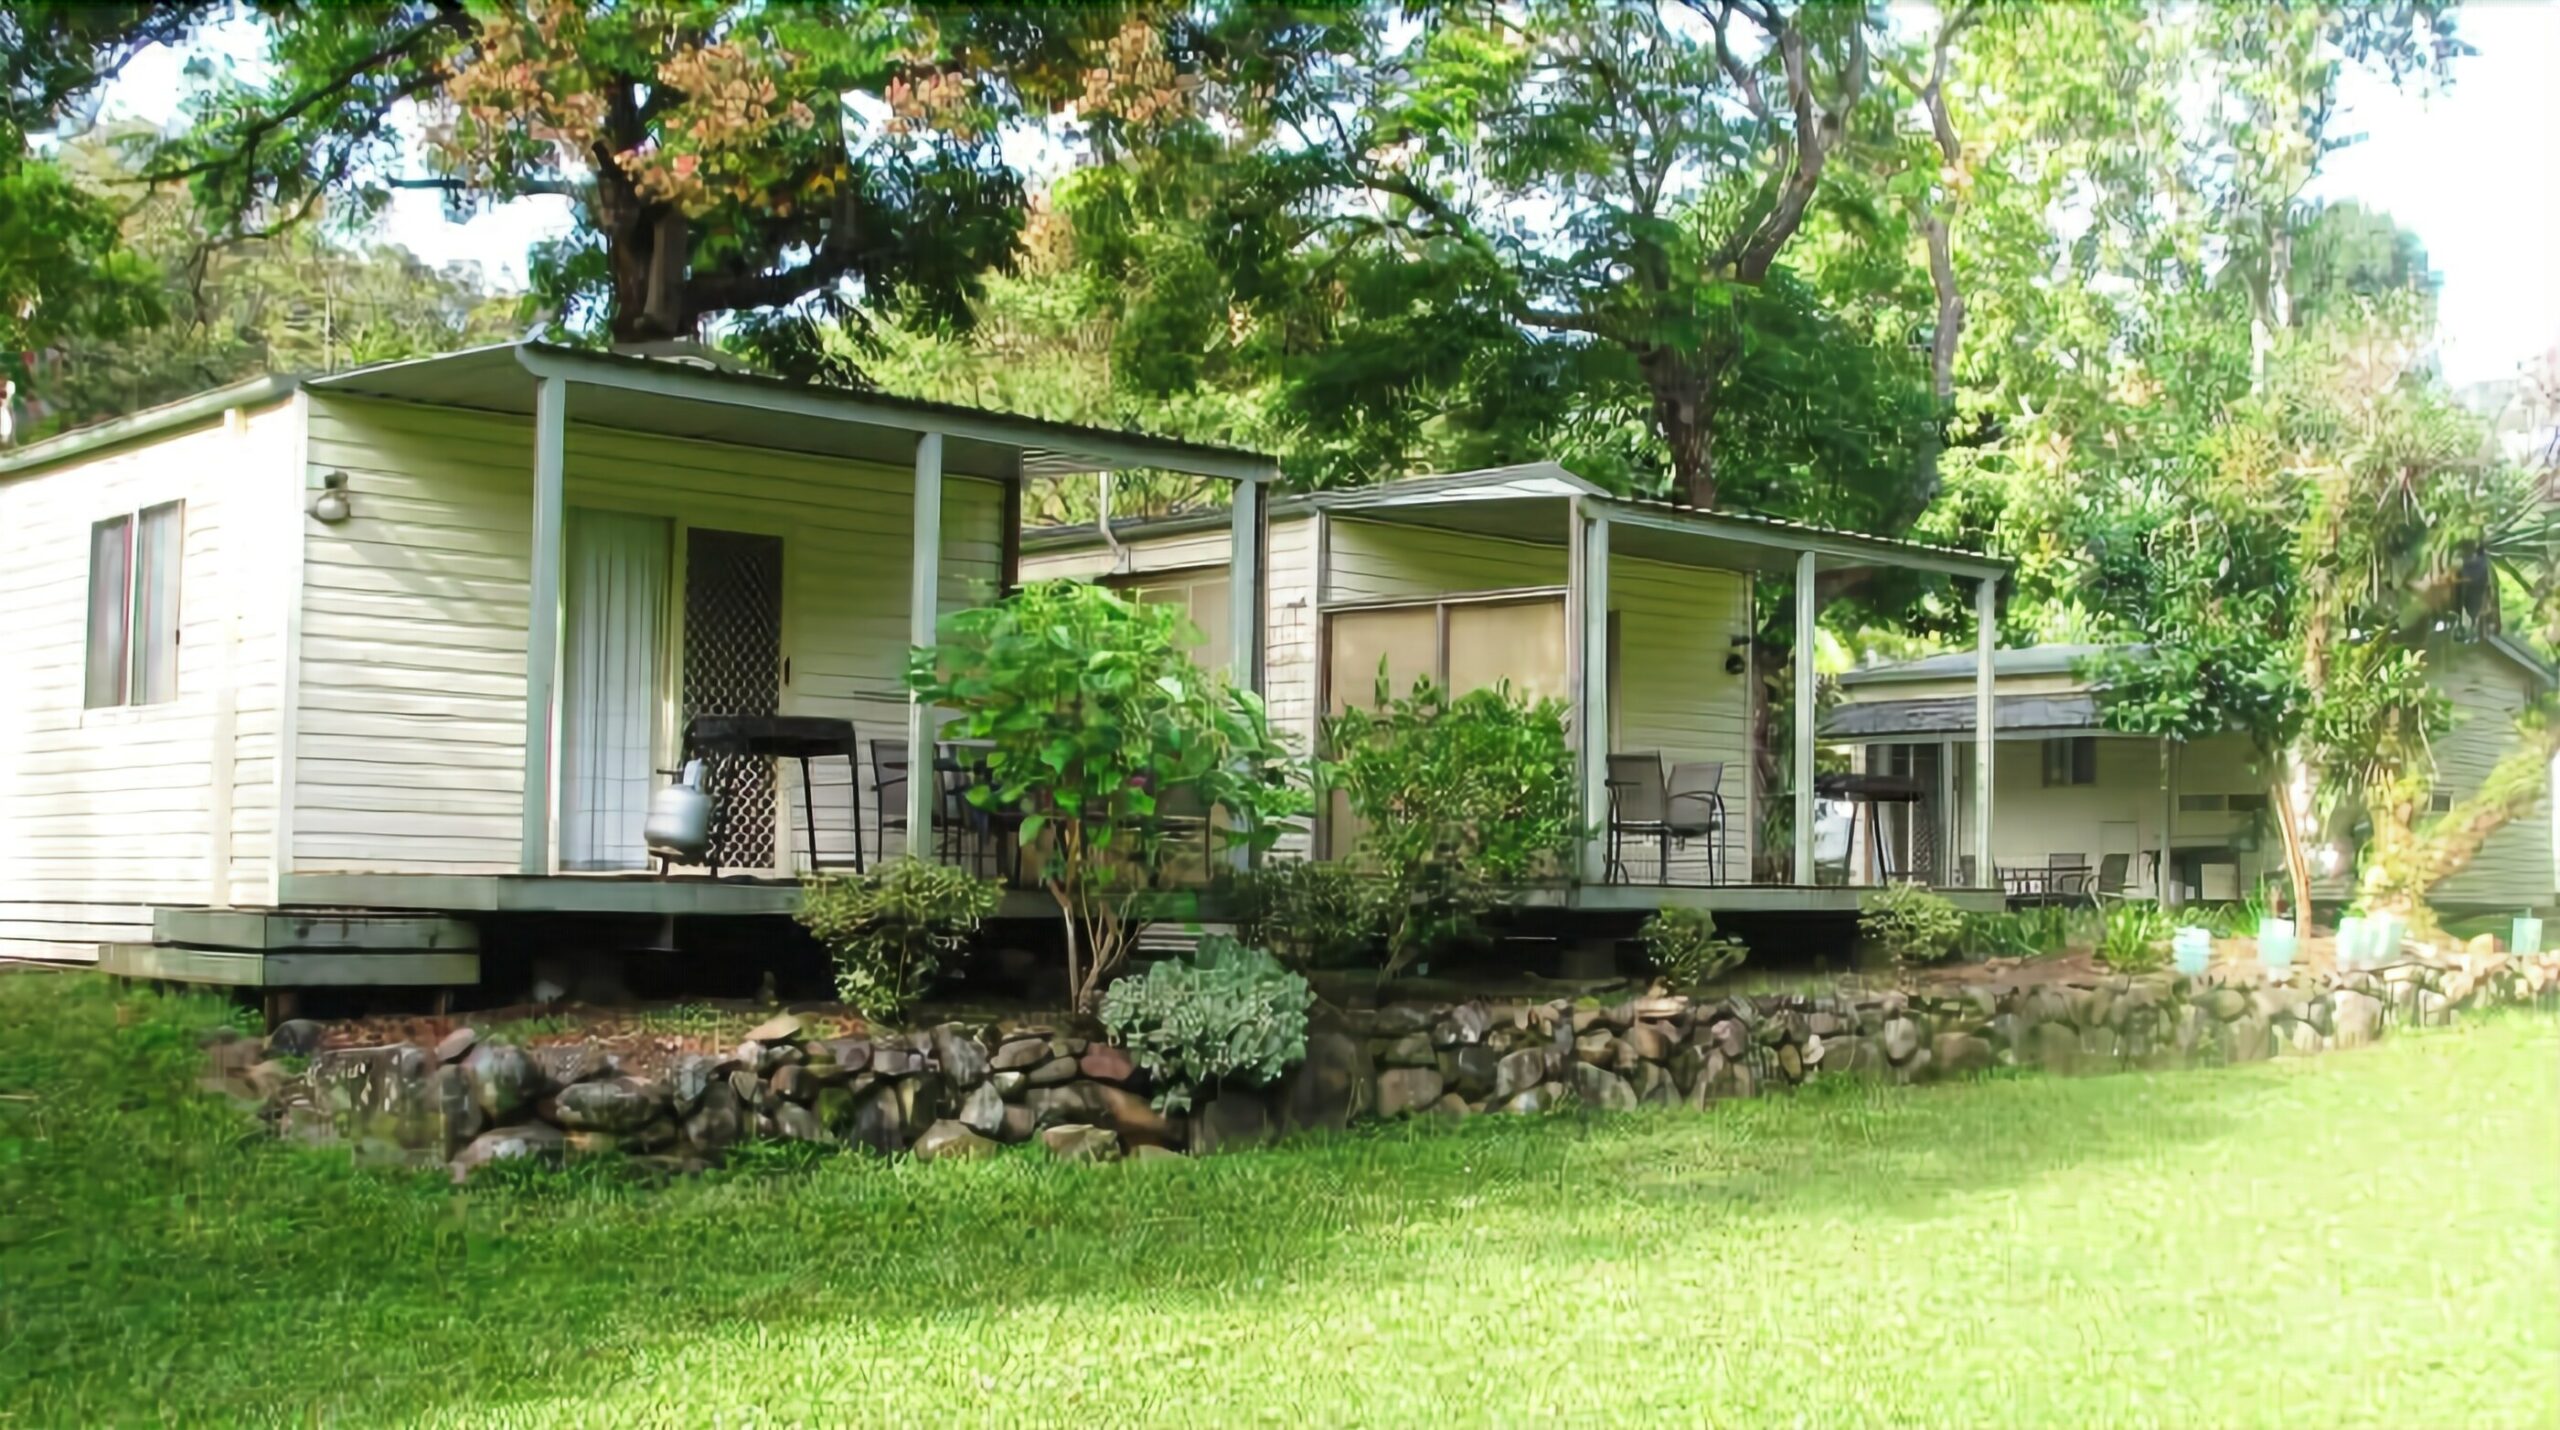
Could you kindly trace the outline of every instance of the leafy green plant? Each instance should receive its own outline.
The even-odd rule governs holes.
[[[1372,963],[1390,916],[1385,883],[1345,862],[1291,858],[1225,877],[1219,889],[1242,942],[1270,951],[1284,963],[1297,968],[1343,968]]]
[[[2075,945],[2095,945],[2099,918],[2092,909],[2049,904],[2000,912],[1966,914],[1960,944],[1962,951],[1972,957],[2045,958],[2062,955]]]
[[[2121,903],[2108,908],[2098,949],[2099,958],[2113,971],[2127,973],[2148,972],[2167,965],[2172,924],[2168,914],[2148,903]]]
[[[1268,848],[1309,805],[1301,770],[1272,730],[1260,697],[1200,668],[1183,649],[1198,639],[1179,610],[1077,581],[1036,582],[989,606],[958,612],[942,621],[940,644],[911,653],[908,680],[919,697],[953,712],[944,736],[981,742],[985,779],[970,786],[969,799],[984,809],[1019,815],[1024,862],[1057,904],[1065,927],[1069,980],[1077,1007],[1088,1010],[1162,904],[1156,896],[1185,849],[1197,849],[1198,824],[1170,818],[1160,802],[1185,791],[1199,809],[1223,814],[1210,828],[1232,847]]]
[[[903,1014],[920,998],[941,969],[943,959],[965,947],[1000,899],[1001,885],[959,868],[900,858],[859,874],[814,877],[805,884],[796,918],[832,954],[839,998],[869,1020],[889,1021]]]
[[[1964,916],[1950,900],[1917,883],[1896,883],[1866,898],[1859,919],[1860,933],[1897,966],[1944,962],[1957,954],[1964,929]]]
[[[1164,1110],[1187,1109],[1198,1090],[1232,1077],[1257,1085],[1272,1081],[1304,1057],[1312,993],[1305,979],[1283,967],[1271,954],[1224,936],[1209,936],[1190,958],[1156,963],[1141,976],[1117,979],[1102,998],[1101,1021],[1156,1083],[1155,1105]]]
[[[1669,989],[1691,992],[1738,966],[1747,958],[1748,948],[1738,939],[1717,936],[1713,914],[1701,909],[1668,906],[1649,918],[1639,933],[1647,954]]]
[[[1382,663],[1373,708],[1350,708],[1324,722],[1322,781],[1342,793],[1363,825],[1355,858],[1385,880],[1388,913],[1386,977],[1448,944],[1481,941],[1483,923],[1504,888],[1560,875],[1582,829],[1563,704],[1553,699],[1527,700],[1503,685],[1454,696],[1425,677],[1403,697],[1392,693]]]

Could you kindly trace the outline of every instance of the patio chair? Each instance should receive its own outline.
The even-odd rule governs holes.
[[[2130,902],[2143,896],[2128,892],[2128,880],[2132,856],[2127,853],[2110,853],[2102,856],[2096,881],[2089,891],[2092,902]]]
[[[2081,852],[2056,852],[2048,855],[2047,894],[2049,898],[2084,898],[2090,893],[2089,868],[2086,854]]]
[[[905,789],[909,771],[908,745],[904,739],[875,738],[870,744],[877,816],[876,825],[875,862],[886,860],[885,843],[887,834],[893,830],[904,836],[907,826],[905,811]]]
[[[1706,838],[1707,883],[1720,884],[1721,846],[1726,823],[1725,809],[1720,793],[1725,761],[1675,763],[1669,772],[1665,819],[1674,841],[1684,848],[1691,838]]]
[[[1809,884],[1817,886],[1824,884],[1824,870],[1837,870],[1839,885],[1845,887],[1851,882],[1850,870],[1856,825],[1853,805],[1845,809],[1833,802],[1817,800],[1812,843],[1814,868],[1806,878]]]
[[[1658,750],[1607,756],[1607,785],[1610,797],[1608,860],[1604,872],[1604,883],[1633,882],[1623,854],[1628,836],[1655,839],[1660,852],[1658,882],[1667,882],[1667,864],[1673,832],[1669,820],[1669,798],[1661,756]]]

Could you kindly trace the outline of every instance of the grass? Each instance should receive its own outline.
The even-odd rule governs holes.
[[[1063,1168],[1024,1153],[970,1166],[760,1157],[737,1172],[653,1191],[589,1170],[457,1191],[264,1139],[224,1103],[189,1093],[205,1003],[125,993],[87,975],[0,975],[0,1423],[590,1424],[1634,1420],[1734,1423],[2555,1424],[2560,1402],[2560,1025],[2523,1015],[2309,1062],[2073,1081],[2010,1077],[1909,1092],[1849,1090],[1672,1114],[1406,1127],[1191,1163]]]

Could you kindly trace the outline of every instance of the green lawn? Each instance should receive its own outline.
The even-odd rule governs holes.
[[[1028,1155],[936,1168],[847,1157],[649,1191],[587,1173],[460,1192],[268,1142],[222,1103],[185,1093],[207,1004],[125,995],[88,976],[0,975],[0,1423],[699,1424],[1316,1420],[1329,1423],[1665,1418],[1723,1423],[2540,1424],[2560,1423],[2560,1025],[2521,1015],[2308,1063],[2074,1082],[2011,1078],[1910,1092],[1847,1092],[1603,1121],[1483,1119],[1451,1131],[1416,1127],[1194,1163],[1062,1168]]]

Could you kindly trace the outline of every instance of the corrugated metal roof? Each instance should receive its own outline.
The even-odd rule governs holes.
[[[2072,673],[2080,661],[2118,650],[2132,652],[2141,647],[2091,644],[2050,644],[1995,650],[1993,660],[1994,678]],[[1977,667],[1975,652],[1968,650],[1855,669],[1838,677],[1843,686],[1973,678]]]
[[[1902,700],[1870,701],[1839,705],[1823,718],[1817,730],[1820,738],[1843,741],[1929,734],[1970,735],[1976,731],[1975,702],[1970,695]],[[2084,693],[1998,696],[1994,703],[1995,732],[2082,732],[2103,729],[2095,695]]]

